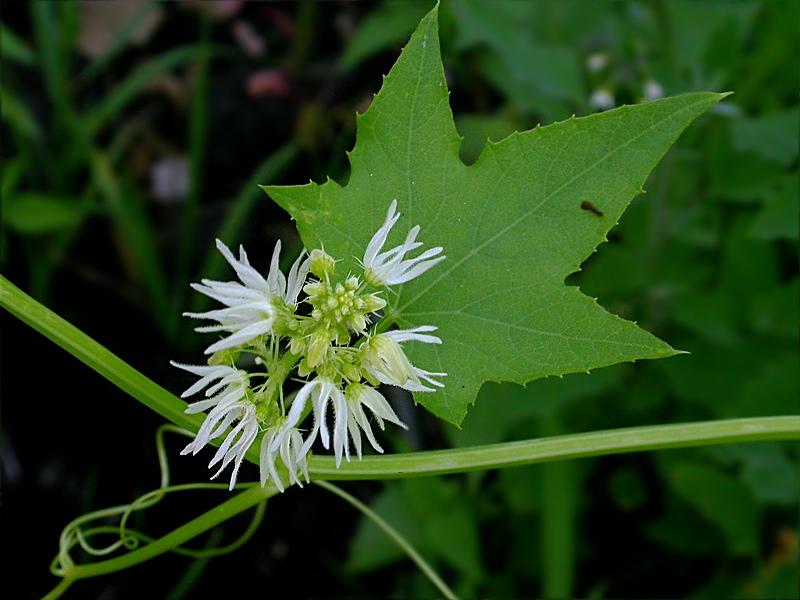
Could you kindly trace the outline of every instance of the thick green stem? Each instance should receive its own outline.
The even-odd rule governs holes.
[[[800,416],[778,416],[643,427],[578,434],[468,448],[383,456],[372,456],[344,464],[337,469],[333,457],[313,457],[309,462],[309,473],[316,479],[341,480],[368,479],[394,479],[417,476],[440,475],[602,455],[729,443],[800,439]],[[178,426],[195,432],[204,416],[184,414],[185,403],[143,375],[66,321],[31,298],[0,276],[0,305],[61,346],[122,389]],[[253,444],[246,458],[258,465],[258,444]]]
[[[442,475],[594,456],[719,444],[800,439],[800,416],[779,416],[640,427],[569,435],[465,448],[412,453],[408,454],[364,457],[361,461],[344,464],[337,470],[333,457],[314,457],[309,468],[312,477],[333,480],[378,479],[395,479],[419,476]]]
[[[42,600],[55,600],[61,597],[64,592],[71,586],[75,579],[64,577],[59,582],[49,593],[42,597]]]
[[[203,420],[203,415],[186,415],[184,411],[186,407],[185,403],[129,365],[86,334],[20,290],[0,274],[0,306],[63,348],[121,389],[178,426],[196,432]]]

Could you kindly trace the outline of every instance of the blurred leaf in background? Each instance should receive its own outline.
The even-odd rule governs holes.
[[[347,181],[357,111],[363,113],[408,36],[433,3],[250,3],[225,1],[212,3],[5,3],[0,28],[2,71],[2,234],[0,258],[3,273],[170,389],[183,390],[167,361],[189,359],[195,339],[177,330],[189,281],[227,276],[211,242],[244,243],[256,267],[265,268],[277,237],[300,251],[289,217],[262,196],[255,184]],[[526,387],[489,382],[459,430],[416,414],[409,437],[387,437],[386,450],[463,446],[638,425],[800,413],[798,273],[799,3],[789,0],[728,2],[448,0],[441,3],[442,48],[463,160],[474,163],[485,143],[543,123],[689,91],[734,92],[680,138],[596,253],[567,281],[617,315],[633,320],[687,355],[534,382]],[[639,454],[533,466],[452,478],[350,486],[412,540],[462,595],[476,597],[798,598],[798,446],[774,443]],[[128,500],[148,486],[145,463],[155,465],[151,434],[157,421],[5,315],[2,376],[4,492],[3,539],[17,539],[26,562],[10,565],[30,581],[32,599],[50,588],[45,571],[58,530],[78,513]],[[79,597],[137,598],[152,594],[152,581],[168,581],[165,598],[227,593],[235,571],[239,598],[261,598],[265,588],[292,595],[303,580],[309,595],[431,597],[432,589],[371,525],[318,491],[303,489],[272,500],[263,529],[239,552],[198,565],[178,556],[78,588]],[[49,378],[82,390],[80,404],[38,387],[45,364]],[[29,435],[31,397],[49,413],[34,437]],[[205,472],[176,460],[176,480],[204,479]],[[127,424],[125,449],[107,425],[109,413]],[[165,193],[153,193],[156,164],[166,169]],[[168,523],[187,508],[179,503],[162,517]]]

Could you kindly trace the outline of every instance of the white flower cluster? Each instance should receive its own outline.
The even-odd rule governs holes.
[[[276,245],[266,279],[251,266],[244,249],[240,248],[238,260],[222,242],[216,241],[219,250],[238,275],[239,282],[204,281],[191,287],[223,304],[225,308],[184,315],[216,322],[195,330],[228,334],[207,347],[208,366],[172,364],[201,378],[182,394],[184,398],[203,391],[205,397],[187,406],[187,414],[209,411],[194,440],[181,452],[196,454],[213,439],[225,436],[209,466],[220,465],[213,479],[232,462],[231,490],[246,452],[261,433],[260,460],[261,486],[270,481],[282,492],[286,483],[302,485],[301,477],[308,481],[307,455],[318,437],[327,450],[333,444],[337,467],[353,453],[362,458],[362,432],[376,451],[383,452],[373,433],[368,412],[382,430],[386,421],[406,428],[377,387],[381,382],[416,392],[434,392],[444,374],[429,372],[411,364],[401,345],[407,342],[441,343],[432,326],[377,332],[381,309],[386,305],[381,288],[404,283],[420,275],[444,259],[441,246],[424,251],[412,259],[407,254],[423,245],[416,241],[420,226],[412,227],[403,244],[381,253],[389,234],[399,217],[393,200],[385,221],[369,242],[362,261],[363,278],[352,274],[340,280],[335,279],[335,260],[321,250],[304,251],[285,277],[279,268],[280,242]],[[306,380],[297,393],[284,397],[284,383],[293,372]],[[259,369],[250,372],[235,366],[242,355],[250,355]],[[304,440],[300,426],[310,412],[314,423]],[[332,407],[332,436],[327,419]],[[309,304],[309,310],[298,310],[302,304]]]

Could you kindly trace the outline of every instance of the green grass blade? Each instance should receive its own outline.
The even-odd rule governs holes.
[[[153,3],[142,3],[138,11],[114,34],[113,38],[103,50],[78,76],[77,80],[83,87],[91,82],[95,77],[103,72],[108,66],[131,42],[132,37],[138,32],[141,25],[154,14],[161,10],[160,5]]]
[[[131,260],[145,290],[153,317],[162,329],[166,330],[170,312],[166,281],[162,264],[157,253],[153,232],[146,214],[132,190],[127,189],[115,174],[111,165],[105,155],[97,151],[93,151],[91,157],[91,166],[97,187],[108,202],[114,221],[121,231],[127,246],[127,257]]]
[[[71,83],[70,62],[73,55],[71,45],[77,30],[77,8],[74,3],[34,2],[30,4],[39,63],[41,67],[45,86],[53,108],[52,122],[49,126],[55,146],[51,151],[59,160],[46,157],[48,174],[56,187],[64,189],[74,184],[77,170],[88,153],[87,135],[73,102]]]
[[[0,22],[0,54],[5,59],[27,66],[31,66],[35,64],[36,60],[35,54],[28,44],[19,37],[8,27]]]
[[[7,88],[0,87],[0,94],[2,94],[2,102],[0,105],[0,116],[11,128],[16,130],[17,135],[28,140],[40,140],[42,137],[42,130],[38,122],[26,105],[22,102],[18,96]]]
[[[207,135],[208,76],[210,57],[210,21],[202,21],[201,26],[199,51],[195,65],[193,93],[189,125],[189,162],[190,166],[188,195],[183,208],[182,229],[179,245],[174,294],[176,305],[173,312],[176,316],[185,300],[188,284],[193,244],[195,240],[195,234],[198,208],[203,187],[203,177],[205,162]],[[177,318],[173,317],[169,322],[172,332],[177,331]]]
[[[89,133],[94,134],[101,130],[134,99],[140,95],[144,87],[158,75],[193,59],[197,54],[199,48],[195,45],[177,47],[165,53],[158,57],[151,60],[136,70],[120,83],[102,100],[86,113],[86,123]]]
[[[35,2],[30,4],[33,24],[40,63],[46,89],[54,102],[58,103],[63,96],[63,85],[67,82],[66,74],[63,70],[63,63],[59,56],[59,34],[55,16],[53,15],[53,11],[56,7],[54,3],[48,2]]]

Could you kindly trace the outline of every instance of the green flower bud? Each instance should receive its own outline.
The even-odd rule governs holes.
[[[253,401],[256,405],[256,416],[260,424],[267,427],[271,425],[282,413],[276,398],[275,390],[270,388],[254,394]]]
[[[325,358],[327,350],[334,337],[328,329],[318,329],[311,334],[308,344],[306,358],[309,366],[315,368],[321,364]]]
[[[218,351],[211,355],[207,362],[209,366],[228,365],[232,365],[239,359],[241,352],[239,348],[226,348]]]
[[[326,279],[332,276],[335,268],[336,261],[329,255],[322,250],[318,249],[313,249],[310,254],[310,272],[321,279]]]

